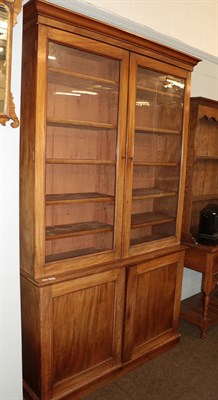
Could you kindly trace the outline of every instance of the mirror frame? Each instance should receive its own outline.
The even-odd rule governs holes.
[[[12,48],[13,28],[17,21],[17,17],[22,7],[22,0],[0,0],[0,5],[6,9],[8,16],[8,28],[7,32],[6,55],[6,76],[4,102],[4,112],[0,114],[0,124],[5,125],[7,121],[12,120],[10,125],[14,128],[19,127],[19,121],[17,116],[15,112],[15,107],[11,90],[11,75],[12,53]]]

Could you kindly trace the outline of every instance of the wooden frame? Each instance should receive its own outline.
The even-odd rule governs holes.
[[[1,33],[0,48],[0,70],[1,74],[0,83],[0,122],[3,126],[8,121],[12,119],[11,125],[14,129],[19,126],[19,121],[15,112],[15,106],[13,101],[13,97],[11,91],[11,69],[12,49],[12,45],[13,27],[17,21],[17,16],[21,9],[22,4],[22,0],[0,0],[0,29]]]

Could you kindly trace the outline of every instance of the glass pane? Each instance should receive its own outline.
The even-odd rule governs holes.
[[[71,71],[80,75],[87,75],[88,80],[92,80],[92,78],[97,78],[97,82],[103,79],[101,87],[106,85],[105,79],[108,85],[110,81],[116,81],[117,85],[119,82],[119,62],[104,56],[90,53],[91,52],[82,51],[78,49],[69,47],[57,43],[49,42],[49,54],[48,56],[49,68],[59,68],[62,70]]]
[[[46,154],[47,158],[53,158],[83,160],[104,160],[108,162],[110,161],[115,163],[116,152],[117,134],[117,130],[92,129],[88,129],[81,127],[65,127],[47,126],[47,139]]]
[[[7,79],[11,78],[6,76],[7,72],[6,65],[7,67],[7,62],[9,62],[8,58],[7,49],[8,27],[8,11],[7,7],[2,4],[0,6],[0,114],[1,114],[5,113],[6,99],[6,85]]]
[[[46,149],[46,262],[85,255],[114,249],[115,184],[119,89],[119,61],[50,42],[49,44],[48,77],[47,124]]]
[[[172,76],[144,69],[138,67],[137,83],[135,117],[134,152],[133,173],[132,209],[131,230],[131,245],[134,245],[174,236],[176,231],[176,221],[180,172],[180,168],[182,136],[184,81]]]
[[[95,202],[88,204],[86,203],[71,203],[60,205],[53,205],[47,206],[46,237],[46,261],[57,260],[63,258],[68,258],[113,249],[113,232],[114,210],[113,202],[109,197],[107,202],[103,203]],[[51,194],[47,199],[48,204],[52,204],[53,198]],[[69,195],[68,199],[69,201],[73,198]],[[91,200],[87,197],[87,201]]]

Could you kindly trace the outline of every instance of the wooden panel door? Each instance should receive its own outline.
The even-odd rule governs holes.
[[[127,361],[141,356],[166,343],[178,338],[178,330],[179,312],[183,264],[184,252],[179,252],[128,268],[127,287],[127,294],[125,320],[124,360]]]
[[[184,191],[184,172],[187,136],[187,120],[189,83],[189,72],[133,54],[131,54],[130,71],[130,80],[128,118],[128,141],[126,195],[126,214],[124,231],[125,235],[124,252],[125,256],[134,255],[179,243],[180,239],[183,197]]]
[[[58,398],[63,393],[68,393],[86,384],[102,374],[117,368],[121,363],[122,331],[124,292],[124,270],[114,269],[115,270],[100,273],[65,282],[52,285],[50,289],[49,311],[47,307],[45,314],[42,310],[42,348],[42,353],[47,355],[43,362],[43,371],[49,371],[47,385],[43,389],[42,398]]]

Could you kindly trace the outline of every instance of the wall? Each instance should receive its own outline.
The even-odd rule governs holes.
[[[102,1],[89,0],[89,3],[75,0],[51,0],[49,1],[71,7],[80,7],[85,13],[96,12],[94,5],[106,10],[110,10],[109,18],[111,23],[120,16],[126,17],[130,31],[133,25],[132,20],[145,25],[155,30],[150,32],[158,40],[165,40],[164,35],[170,35],[167,39],[168,44],[175,37],[179,42],[172,41],[177,48],[186,48],[186,44],[193,47],[193,51],[201,49],[204,61],[196,67],[192,77],[192,95],[209,97],[218,100],[218,70],[217,66],[218,46],[218,0],[192,1],[182,0],[172,1],[118,0]],[[19,129],[12,129],[7,123],[7,127],[0,127],[0,163],[1,171],[0,176],[1,248],[0,289],[1,293],[0,316],[1,327],[0,352],[1,356],[0,387],[0,400],[21,400],[21,345],[20,322],[19,285],[19,191]],[[19,115],[20,99],[20,69],[22,17],[20,13],[14,32],[12,82],[12,90],[15,101],[17,114]],[[184,275],[183,296],[184,298],[200,290],[200,275],[187,270]],[[146,27],[139,26],[146,31]]]
[[[8,121],[5,126],[0,125],[0,219],[1,223],[0,244],[0,257],[1,262],[0,267],[0,327],[1,331],[0,340],[0,355],[1,359],[0,370],[0,400],[15,400],[22,399],[21,346],[20,312],[19,275],[19,128],[13,129]],[[18,22],[14,29],[13,42],[12,81],[12,91],[16,108],[16,113],[19,119],[20,109],[20,94],[21,52],[22,18],[21,13],[18,18]]]
[[[206,60],[204,60],[196,66],[194,72],[192,75],[191,96],[198,96],[207,97],[218,101],[218,58],[216,63]],[[217,20],[218,18],[218,10],[217,12]],[[218,33],[218,27],[217,30]]]
[[[180,40],[187,44],[217,57],[218,55],[218,36],[214,34],[217,32],[218,16],[218,1],[216,0],[166,0],[89,0],[89,3],[101,8],[109,10],[132,21],[142,24],[155,30],[156,32],[164,34]]]

